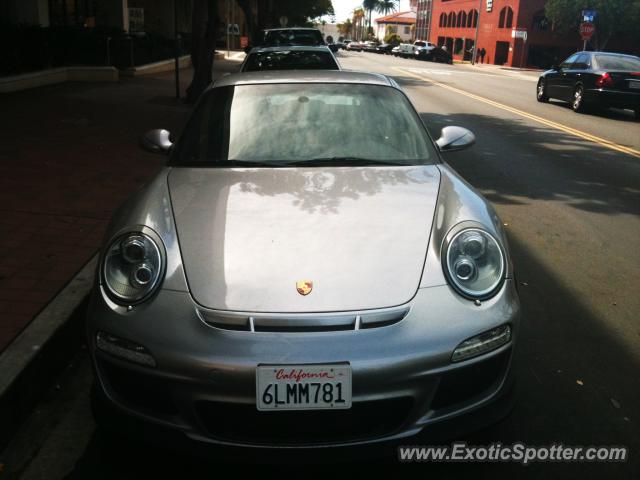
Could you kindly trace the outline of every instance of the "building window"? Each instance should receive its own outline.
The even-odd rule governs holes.
[[[448,16],[447,27],[455,27],[456,16],[454,12],[450,12]]]
[[[404,34],[406,35],[410,34],[410,26],[404,26]]]
[[[513,11],[511,7],[505,7],[500,11],[499,20],[499,28],[512,28],[513,20]]]
[[[447,18],[445,13],[441,13],[439,22],[439,26],[442,27],[446,27],[446,24]]]

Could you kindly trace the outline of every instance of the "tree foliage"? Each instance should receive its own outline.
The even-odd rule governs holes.
[[[592,44],[596,50],[604,50],[611,36],[618,35],[624,36],[631,42],[640,41],[640,0],[548,0],[545,9],[545,15],[553,22],[554,30],[559,33],[565,33],[578,32],[582,10],[596,10],[595,25],[596,29]]]
[[[309,21],[326,15],[330,16],[335,15],[332,0],[278,0],[273,2],[273,6],[275,17],[286,16],[288,20],[288,26],[298,26],[307,25]]]

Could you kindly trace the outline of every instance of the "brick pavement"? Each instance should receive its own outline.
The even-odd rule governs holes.
[[[10,94],[0,94],[0,352],[33,319],[98,250],[111,213],[124,199],[148,180],[164,164],[164,157],[143,152],[138,146],[139,137],[150,128],[166,128],[176,133],[188,115],[189,107],[174,99],[173,73],[124,79],[117,83],[69,83]],[[238,62],[218,61],[216,74],[237,69]],[[182,71],[182,92],[187,85],[192,71]]]

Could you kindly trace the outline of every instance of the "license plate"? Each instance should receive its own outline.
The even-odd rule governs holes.
[[[629,81],[629,88],[634,89],[640,89],[640,81]]]
[[[306,410],[347,409],[351,408],[352,387],[351,382],[351,369],[349,364],[329,364],[327,365],[262,365],[257,367],[256,378],[256,401],[257,409],[261,411],[286,410]]]

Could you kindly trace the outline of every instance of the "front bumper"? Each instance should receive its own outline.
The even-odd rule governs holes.
[[[478,306],[461,298],[447,286],[420,289],[409,305],[410,313],[396,324],[366,330],[293,333],[229,331],[208,326],[196,313],[196,306],[188,293],[163,290],[150,302],[124,314],[114,312],[104,301],[99,291],[94,292],[89,310],[87,334],[96,372],[98,389],[104,400],[117,410],[141,420],[180,431],[192,440],[235,446],[272,447],[281,448],[357,445],[391,441],[434,430],[436,426],[480,412],[509,391],[512,350],[518,332],[519,304],[513,281],[507,280],[499,294]],[[255,407],[255,374],[257,364],[345,363],[352,365],[353,407],[348,411],[258,413]],[[486,354],[453,365],[450,360],[454,348],[466,339],[506,323],[512,326],[512,342]],[[112,356],[94,347],[97,331],[103,331],[143,345],[155,357],[157,368],[140,366]],[[457,435],[476,428],[478,424],[466,419],[455,431]]]

